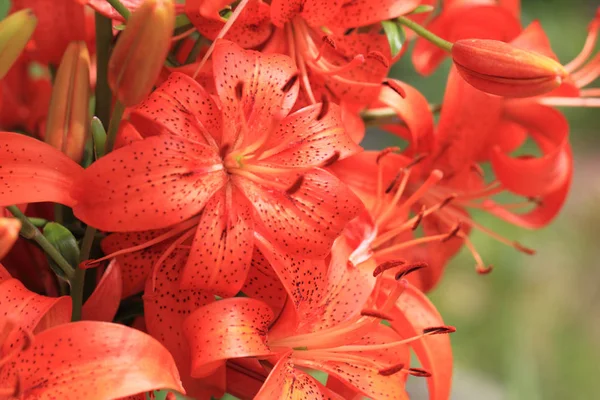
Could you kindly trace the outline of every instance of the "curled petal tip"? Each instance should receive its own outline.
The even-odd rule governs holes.
[[[522,49],[513,45],[496,40],[476,39],[466,39],[455,42],[452,48],[452,57],[459,73],[468,83],[480,90],[491,94],[508,97],[527,97],[539,95],[549,92],[559,86],[568,75],[564,67],[553,59],[538,53]]]

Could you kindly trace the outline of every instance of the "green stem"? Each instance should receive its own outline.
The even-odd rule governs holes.
[[[397,22],[403,25],[412,30],[418,35],[429,41],[440,48],[446,51],[450,52],[453,44],[450,42],[445,40],[434,34],[421,25],[405,17],[398,17]]]
[[[73,305],[72,321],[78,321],[81,317],[81,312],[83,301],[83,295],[85,279],[85,269],[77,268],[74,275],[71,290],[71,294]],[[119,125],[123,115],[125,108],[123,104],[117,101],[114,108],[109,124],[105,149],[105,154],[108,154],[113,149]],[[89,259],[94,240],[97,230],[93,227],[88,225],[85,231],[81,246],[80,257],[80,263]]]
[[[126,20],[128,20],[130,13],[128,9],[118,0],[107,0],[108,3]]]
[[[43,235],[16,206],[10,206],[6,208],[17,218],[22,222],[21,235],[26,238],[35,241],[44,251],[58,266],[64,274],[66,278],[70,281],[73,279],[75,272],[73,268],[60,253]]]
[[[98,13],[95,16],[97,59],[96,90],[95,88],[96,105],[95,114],[100,120],[104,126],[108,126],[110,116],[111,98],[111,93],[107,78],[108,74],[108,64],[112,39],[112,21]]]
[[[49,222],[46,219],[33,217],[28,217],[29,220],[35,227],[42,228]]]
[[[110,120],[109,127],[107,133],[107,137],[105,151],[105,155],[112,151],[116,138],[118,130],[119,125],[123,116],[125,110],[125,106],[121,102],[117,100],[113,110],[113,113]]]

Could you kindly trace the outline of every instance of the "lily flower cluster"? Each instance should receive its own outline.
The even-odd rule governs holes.
[[[521,27],[519,0],[444,0],[438,8],[432,0],[188,0],[182,3],[171,0],[13,0],[9,14],[0,23],[0,288],[0,399],[146,399],[163,389],[170,400],[180,395],[198,399],[221,398],[226,392],[242,399],[407,399],[406,384],[409,375],[426,379],[431,400],[449,399],[452,377],[450,335],[456,328],[445,323],[425,294],[442,278],[446,264],[463,246],[471,252],[478,273],[492,271],[468,236],[476,229],[527,255],[534,251],[479,224],[469,213],[480,209],[518,226],[534,229],[548,225],[561,209],[569,190],[573,170],[567,119],[552,106],[599,106],[600,90],[585,88],[600,75],[600,54],[593,54],[600,26],[600,14],[593,19],[581,54],[564,66],[558,61],[539,22]],[[417,71],[427,77],[447,56],[453,60],[443,104],[434,107],[413,85],[388,77],[391,68],[413,41],[412,61]],[[406,146],[367,151],[360,147],[368,124],[399,136]],[[539,149],[538,155],[512,155],[531,139]]]

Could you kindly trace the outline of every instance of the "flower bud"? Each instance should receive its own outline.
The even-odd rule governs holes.
[[[509,97],[525,97],[534,96],[546,93],[558,87],[568,74],[561,64],[551,58],[535,52],[521,49],[510,44],[494,40],[476,39],[466,39],[455,42],[452,48],[452,56],[459,73],[469,84],[482,91],[497,95]]]
[[[24,9],[10,15],[0,22],[0,79],[3,78],[22,52],[33,33],[37,24],[37,18],[30,9]]]
[[[49,110],[46,126],[45,142],[60,150],[75,162],[82,162],[89,124],[89,102],[91,89],[89,76],[90,64],[90,58],[85,42],[70,42],[65,51],[56,75]]]
[[[8,218],[0,217],[0,260],[7,254],[14,244],[18,238],[21,225],[20,221],[14,218]]]
[[[150,92],[160,72],[170,47],[175,18],[173,0],[147,0],[130,16],[125,29],[121,34],[109,61],[108,74],[109,85],[119,101],[126,106],[134,106],[143,100]]]

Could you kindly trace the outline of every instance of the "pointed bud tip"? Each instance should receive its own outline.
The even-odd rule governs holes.
[[[470,84],[478,89],[491,94],[508,97],[528,97],[544,94],[558,87],[569,74],[562,65],[553,59],[539,53],[522,49],[511,44],[495,40],[481,39],[463,39],[455,42],[451,51],[453,60],[460,75]]]

